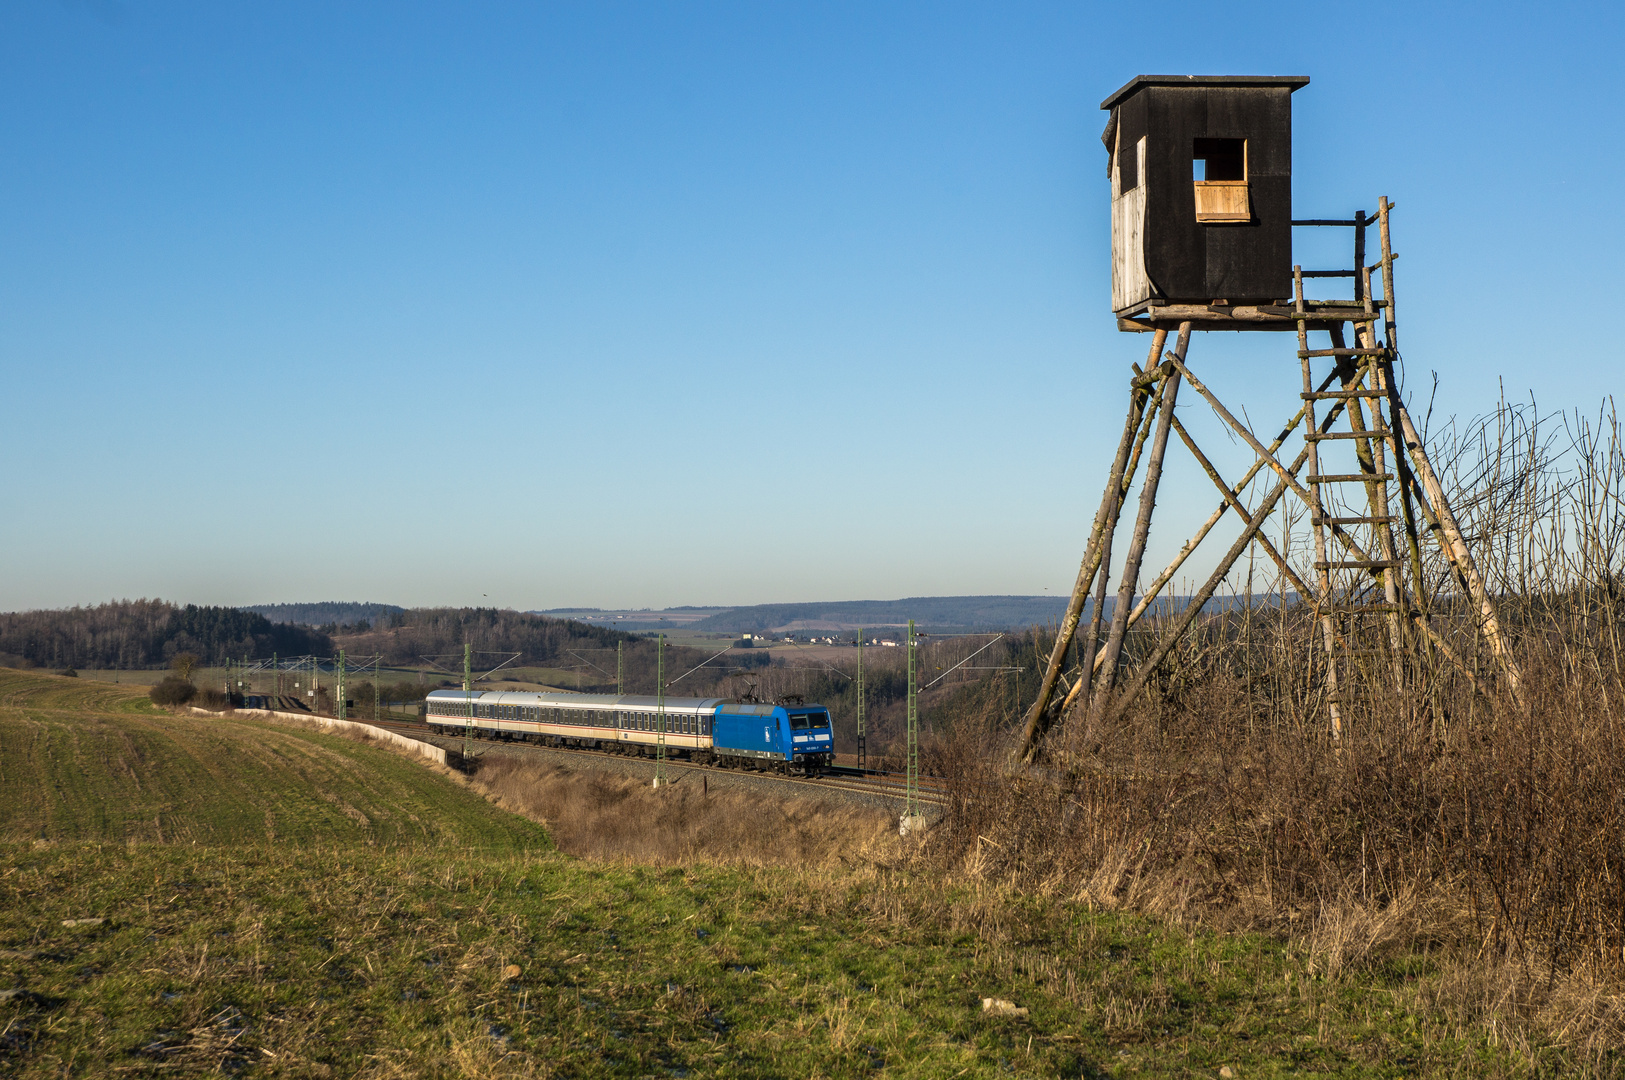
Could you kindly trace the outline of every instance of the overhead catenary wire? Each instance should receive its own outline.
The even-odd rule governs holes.
[[[948,669],[921,689],[929,689],[948,675],[966,664],[976,656],[985,651],[1000,640],[1006,635],[1001,633],[972,653],[959,663]]]

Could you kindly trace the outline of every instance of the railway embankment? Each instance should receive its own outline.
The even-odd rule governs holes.
[[[905,804],[904,786],[896,778],[882,777],[860,780],[836,775],[808,778],[695,765],[679,760],[669,760],[663,767],[669,783],[675,788],[725,792],[745,792],[772,798],[810,800],[852,805],[897,814]],[[590,750],[547,747],[529,743],[480,740],[474,742],[464,769],[477,776],[482,762],[505,759],[544,763],[561,770],[626,777],[650,785],[657,774],[657,763],[649,758],[608,754]],[[454,760],[461,759],[463,740],[429,733],[416,736],[437,745]],[[940,793],[934,789],[925,792],[923,803],[928,819],[940,815]]]
[[[322,716],[310,713],[298,713],[259,709],[235,709],[231,715],[263,719],[313,724],[326,730],[376,739],[397,749],[402,750],[443,766],[448,764],[447,754],[443,748],[423,739],[415,738],[388,727],[368,723]],[[194,708],[193,712],[207,713],[207,710]],[[208,713],[217,716],[225,714]]]

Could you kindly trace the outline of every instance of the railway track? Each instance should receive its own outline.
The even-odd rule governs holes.
[[[835,766],[819,777],[788,776],[769,772],[748,772],[738,773],[756,779],[848,791],[866,795],[893,798],[901,803],[907,799],[907,780],[891,775],[866,772],[847,766]],[[430,741],[430,737],[449,738],[419,723],[389,720],[374,721],[360,720],[423,741]],[[947,800],[941,778],[920,777],[917,800],[931,806],[943,806]],[[546,749],[547,753],[572,755],[599,761],[617,757],[600,751],[561,747],[544,747],[522,742],[505,743],[505,745],[535,749]],[[667,768],[684,772],[734,774],[738,771],[668,759]],[[652,759],[632,757],[623,760],[640,761],[653,765]],[[482,744],[493,741],[481,739]]]

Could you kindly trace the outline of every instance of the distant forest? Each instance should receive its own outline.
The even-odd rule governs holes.
[[[405,611],[400,605],[368,602],[329,602],[247,605],[239,609],[263,615],[273,623],[286,624],[298,624],[315,627],[335,626],[376,625],[380,617]]]
[[[465,641],[479,652],[521,652],[521,662],[546,665],[564,659],[570,649],[615,649],[616,643],[641,640],[623,632],[567,620],[509,610],[485,608],[433,608],[395,611],[368,631],[336,635],[336,644],[354,653],[382,653],[386,665],[420,666],[424,656],[440,657],[447,666],[459,669]]]
[[[275,624],[259,614],[235,608],[191,605],[178,606],[159,599],[112,602],[91,607],[0,614],[0,663],[58,668],[131,669],[162,667],[179,653],[192,653],[208,666],[244,656],[293,655],[330,652],[332,644],[327,635],[303,627]]]

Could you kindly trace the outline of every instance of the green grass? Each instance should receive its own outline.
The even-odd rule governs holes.
[[[552,850],[540,828],[500,813],[456,781],[373,746],[261,724],[176,718],[60,680],[0,672],[0,975],[0,990],[22,990],[0,1004],[0,1075],[35,1076],[577,1076],[890,1077],[1215,1076],[1376,1076],[1516,1074],[1521,1064],[1471,1027],[1458,1029],[1426,1008],[1413,987],[1432,973],[1421,957],[1337,982],[1313,977],[1302,951],[1261,937],[1190,934],[1142,918],[942,881],[897,867],[654,867],[583,862]],[[1005,997],[1030,1010],[1027,1019],[983,1017],[980,998]],[[264,811],[299,827],[266,826]]]
[[[130,688],[0,670],[0,841],[193,842],[222,845],[247,843],[402,844],[443,842],[505,849],[546,844],[545,832],[463,791],[408,759],[341,737],[264,722],[173,714],[156,708]]]

